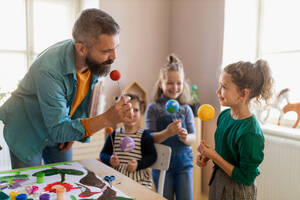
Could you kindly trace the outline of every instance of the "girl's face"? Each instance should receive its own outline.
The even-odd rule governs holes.
[[[139,123],[141,117],[141,113],[140,106],[139,102],[135,100],[130,100],[129,103],[131,103],[133,110],[133,116],[132,120],[129,120],[131,121],[125,124],[132,126],[133,126],[137,124],[138,123]]]
[[[160,87],[162,90],[164,95],[172,99],[175,99],[179,97],[183,90],[183,74],[178,71],[168,71],[166,75],[166,78],[160,82]]]
[[[219,82],[219,87],[217,91],[216,92],[218,96],[219,100],[219,101],[222,106],[235,107],[243,102],[244,99],[238,87],[232,82],[231,75],[225,72],[224,72],[220,75]]]

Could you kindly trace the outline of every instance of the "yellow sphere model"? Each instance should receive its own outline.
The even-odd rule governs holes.
[[[198,117],[203,121],[208,121],[214,118],[215,113],[215,109],[210,105],[208,104],[204,104],[200,106],[197,113],[198,113]]]

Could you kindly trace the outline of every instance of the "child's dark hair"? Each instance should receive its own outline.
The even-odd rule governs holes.
[[[224,73],[225,72],[231,75],[232,82],[237,85],[240,90],[247,88],[250,90],[249,99],[255,98],[259,101],[263,98],[266,102],[272,97],[273,87],[273,79],[271,75],[271,71],[268,63],[264,60],[258,60],[254,63],[241,61],[239,62],[227,65],[224,69]]]
[[[130,101],[133,100],[138,102],[140,107],[140,110],[142,114],[145,112],[146,106],[145,101],[142,100],[138,95],[130,93],[127,93],[123,95],[126,96],[130,97]]]
[[[172,71],[177,71],[183,74],[183,90],[179,97],[176,99],[178,100],[180,104],[188,104],[191,102],[191,98],[190,89],[189,85],[185,79],[183,67],[183,65],[181,61],[176,55],[172,53],[167,58],[168,62],[160,69],[159,77],[155,85],[155,91],[153,100],[156,102],[159,102],[163,93],[162,89],[159,86],[161,82],[161,81],[165,79],[167,75],[167,72]]]

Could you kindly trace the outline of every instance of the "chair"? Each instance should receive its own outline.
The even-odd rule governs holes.
[[[170,162],[171,156],[171,152],[172,152],[171,148],[165,145],[155,143],[154,145],[156,149],[157,153],[157,158],[156,162],[152,165],[151,164],[150,168],[160,170],[159,180],[157,189],[158,193],[159,194],[163,196],[164,184],[166,171],[168,170]]]

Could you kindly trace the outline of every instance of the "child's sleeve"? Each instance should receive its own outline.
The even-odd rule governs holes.
[[[157,153],[154,144],[153,139],[149,132],[146,130],[145,130],[141,139],[141,143],[142,159],[138,161],[138,163],[137,170],[144,169],[149,167],[155,162],[157,158]]]
[[[194,122],[194,115],[192,109],[191,110],[190,106],[186,105],[186,113],[185,120],[188,134],[189,133],[194,133],[196,132]]]
[[[100,160],[104,163],[109,166],[111,166],[110,161],[110,159],[113,153],[113,148],[111,139],[109,135],[107,135],[106,140],[104,146],[101,151],[100,156]],[[112,137],[114,141],[115,135],[115,130],[112,134]]]
[[[155,109],[155,103],[150,103],[152,104],[149,104],[145,112],[145,125],[147,130],[149,130],[149,132],[156,132],[157,130],[157,124],[156,126],[157,118],[157,113]]]
[[[248,133],[240,137],[240,141],[238,145],[238,149],[240,157],[239,162],[239,166],[235,166],[232,173],[232,178],[233,180],[248,186],[252,185],[255,179],[260,173],[258,167],[262,162],[264,158],[264,137],[258,134]]]

